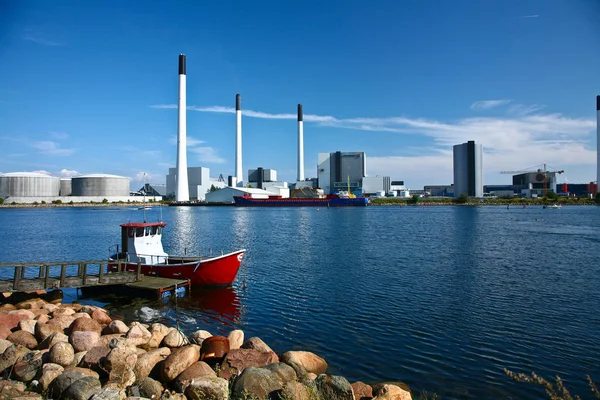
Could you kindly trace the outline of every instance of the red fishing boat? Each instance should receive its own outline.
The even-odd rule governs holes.
[[[119,270],[136,271],[139,264],[142,274],[175,279],[189,279],[192,285],[198,286],[219,287],[231,286],[235,279],[242,260],[245,253],[245,249],[227,253],[211,254],[204,256],[175,256],[169,255],[163,250],[162,239],[163,229],[168,225],[164,222],[134,222],[121,224],[121,251],[117,248],[117,252],[109,257],[109,271],[115,271]]]

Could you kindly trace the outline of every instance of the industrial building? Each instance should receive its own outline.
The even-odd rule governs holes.
[[[192,200],[204,201],[206,194],[210,191],[212,187],[219,189],[227,186],[223,178],[210,178],[210,169],[206,167],[187,167],[187,174],[189,199]],[[176,184],[177,168],[169,168],[169,173],[166,177],[166,187],[167,197],[175,197],[177,186]]]
[[[255,169],[248,170],[248,187],[263,189],[285,198],[290,197],[290,190],[287,182],[281,181],[277,181],[277,171],[273,169],[266,169],[259,167]]]
[[[438,197],[454,197],[454,185],[424,185],[424,190],[429,196]]]
[[[49,203],[59,201],[64,203],[101,202],[105,199],[110,202],[126,201],[130,200],[129,191],[130,179],[122,176],[102,174],[85,175],[72,178],[58,178],[46,174],[27,172],[14,172],[0,175],[0,196],[7,202],[23,204],[39,203],[44,202]]]
[[[362,194],[365,195],[370,196],[374,195],[381,196],[392,193],[391,184],[391,178],[387,176],[377,176],[373,177],[363,177],[362,182]],[[396,191],[395,190],[393,194],[396,195]]]
[[[327,194],[332,194],[341,190],[345,191],[349,188],[351,192],[355,192],[362,188],[362,183],[363,179],[366,175],[366,156],[364,152],[339,152],[332,153],[318,153],[318,185]]]
[[[482,156],[482,145],[477,144],[473,141],[467,141],[469,142],[453,146],[453,161],[454,183],[454,197],[458,197],[463,194],[473,197],[483,197],[483,179]]]

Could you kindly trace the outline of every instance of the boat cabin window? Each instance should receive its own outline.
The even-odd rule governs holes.
[[[144,235],[145,230],[142,226],[141,228],[136,228],[136,237],[143,237]]]

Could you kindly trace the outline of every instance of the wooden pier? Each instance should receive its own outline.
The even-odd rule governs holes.
[[[117,264],[116,271],[109,271],[107,260],[89,260],[85,261],[31,262],[24,263],[14,262],[0,262],[0,292],[25,292],[52,289],[80,288],[83,293],[101,293],[107,290],[106,286],[111,286],[111,291],[122,291],[132,294],[147,297],[166,298],[172,295],[178,296],[191,292],[191,285],[188,279],[171,279],[152,276],[145,276],[141,274],[141,263],[138,263],[137,271],[125,271],[125,262],[115,261],[110,264]]]
[[[117,272],[108,272],[108,260],[89,260],[83,261],[35,262],[0,262],[0,292],[13,292],[82,287],[91,286],[124,284],[140,281],[143,277],[140,263],[136,272],[124,271],[125,263],[118,263]]]

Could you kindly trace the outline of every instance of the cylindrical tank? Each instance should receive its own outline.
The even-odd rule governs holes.
[[[130,191],[130,182],[129,178],[120,176],[104,174],[91,174],[72,178],[72,196],[128,196]]]
[[[60,191],[59,195],[62,196],[71,196],[72,190],[71,184],[72,182],[71,178],[61,178],[60,181]]]
[[[60,187],[60,178],[40,173],[28,172],[16,172],[12,173],[0,174],[0,197],[5,198],[10,196],[17,197],[51,197],[58,196]]]

